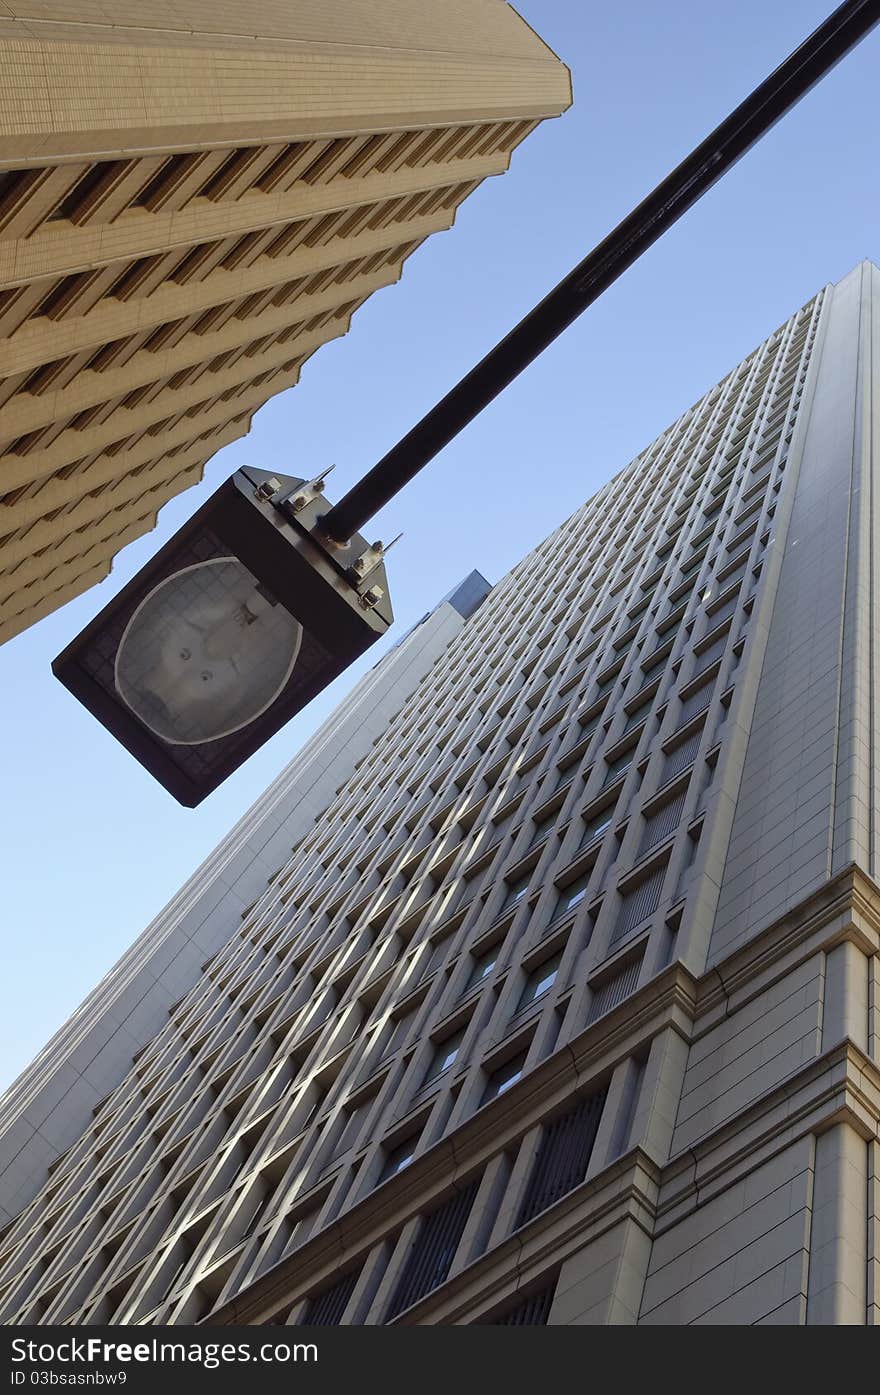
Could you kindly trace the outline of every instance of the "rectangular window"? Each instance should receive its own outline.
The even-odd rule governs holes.
[[[730,597],[720,605],[709,611],[709,625],[710,629],[715,627],[720,624],[734,613],[739,602],[739,590],[734,595]]]
[[[714,690],[715,682],[714,678],[702,685],[682,701],[682,706],[679,714],[677,726],[682,726],[707,708],[711,701]]]
[[[607,769],[603,783],[606,786],[620,778],[632,763],[633,754],[633,750],[629,750],[606,762]]]
[[[444,1282],[447,1277],[460,1242],[477,1192],[478,1184],[475,1180],[423,1218],[415,1241],[404,1265],[385,1318],[388,1322]]]
[[[528,975],[517,1005],[517,1012],[534,1002],[548,991],[553,985],[556,979],[561,958],[561,952],[543,962]]]
[[[556,820],[556,814],[554,813],[533,824],[533,829],[532,836],[529,843],[530,848],[536,845],[545,839],[554,828]]]
[[[424,1078],[422,1082],[423,1086],[436,1079],[452,1066],[457,1056],[466,1028],[461,1028],[435,1047],[434,1053]]]
[[[557,790],[570,783],[576,773],[577,765],[577,761],[567,766],[556,768],[556,774],[552,784],[552,792]]]
[[[690,576],[702,563],[706,554],[706,549],[704,548],[680,567],[682,577]]]
[[[420,1135],[415,1133],[402,1142],[394,1146],[386,1153],[384,1164],[378,1179],[379,1183],[386,1181],[403,1170],[412,1162],[418,1143]]]
[[[474,960],[473,967],[463,991],[468,992],[486,980],[494,968],[497,961],[497,948],[492,948],[480,957]]]
[[[643,659],[640,666],[645,682],[649,679],[651,674],[656,672],[659,667],[664,664],[670,652],[672,643],[671,639],[667,639]]]
[[[127,161],[105,161],[92,165],[82,177],[76,182],[71,190],[47,216],[47,221],[66,219],[76,221],[95,202],[99,200],[104,190],[110,189],[126,170]]]
[[[609,807],[590,816],[585,822],[582,836],[579,843],[579,848],[584,848],[603,836],[612,823],[613,815],[613,808]]]
[[[551,923],[572,911],[585,899],[591,873],[587,872],[562,889],[559,895],[551,917]]]
[[[729,632],[725,632],[706,648],[701,650],[695,657],[694,677],[708,669],[713,663],[723,655],[726,647]]]
[[[267,1211],[275,1190],[274,1185],[268,1184],[265,1190],[259,1185],[253,1189],[250,1196],[244,1204],[240,1213],[235,1219],[235,1226],[242,1237],[251,1234],[256,1230]]]
[[[603,1089],[580,1100],[575,1108],[553,1120],[546,1126],[517,1220],[518,1229],[581,1183],[585,1177],[607,1092]]]
[[[402,1045],[413,1023],[413,1012],[396,1019],[392,1019],[389,1033],[382,1052],[381,1060],[384,1060]]]
[[[514,882],[506,883],[506,891],[500,910],[505,910],[517,904],[525,895],[528,890],[531,877],[531,870]]]
[[[650,712],[654,701],[653,693],[627,714],[627,719],[624,728],[624,734],[639,726],[646,719]]]
[[[598,675],[596,682],[596,687],[595,691],[597,695],[606,693],[615,683],[623,663],[619,662],[614,665],[613,669]]]
[[[332,1161],[337,1158],[350,1147],[355,1144],[365,1121],[367,1113],[374,1101],[371,1099],[365,1103],[355,1107],[348,1114],[342,1131],[333,1150]]]
[[[492,1071],[488,1076],[486,1088],[480,1104],[485,1104],[501,1095],[521,1078],[526,1053],[522,1052]]]
[[[431,975],[445,958],[450,946],[448,938],[429,946],[428,951],[421,964],[419,977],[420,981],[425,979]]]
[[[589,738],[595,733],[599,726],[602,713],[588,717],[584,720],[579,720],[579,724],[582,728],[582,733],[581,742],[586,743]]]

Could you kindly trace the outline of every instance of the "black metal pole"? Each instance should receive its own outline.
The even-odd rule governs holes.
[[[344,543],[408,482],[733,165],[880,21],[880,0],[849,0],[840,6],[531,311],[322,518],[322,529],[329,538]]]

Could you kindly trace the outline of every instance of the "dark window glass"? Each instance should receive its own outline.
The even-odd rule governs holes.
[[[515,882],[507,883],[507,888],[504,899],[502,903],[502,910],[510,907],[518,903],[527,892],[529,885],[531,873],[528,873]]]
[[[457,1056],[464,1034],[464,1027],[436,1046],[432,1059],[422,1083],[426,1084],[438,1077],[451,1067]]]
[[[560,892],[551,920],[556,920],[576,908],[585,899],[589,881],[590,873],[585,873],[584,875],[572,882]]]
[[[562,954],[557,954],[551,958],[545,961],[530,973],[523,988],[517,1007],[517,1012],[535,1001],[550,989],[555,982]]]
[[[521,1078],[523,1065],[525,1060],[524,1051],[498,1067],[488,1076],[486,1088],[481,1103],[485,1104],[501,1095]]]
[[[379,1182],[383,1182],[396,1175],[412,1162],[418,1142],[419,1135],[414,1135],[389,1150],[386,1154],[384,1165],[379,1177]]]
[[[497,961],[497,952],[494,948],[475,961],[473,967],[465,987],[465,993],[485,981],[491,973]]]

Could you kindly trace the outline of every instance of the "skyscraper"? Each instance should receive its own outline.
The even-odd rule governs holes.
[[[204,960],[226,944],[231,928],[249,912],[296,846],[303,840],[374,743],[491,588],[475,571],[384,653],[106,975],[6,1093],[0,1103],[0,1227],[34,1197],[48,1169],[88,1125],[94,1106],[123,1079],[137,1050],[147,1046],[166,1019],[168,1008],[195,983]]]
[[[377,1324],[872,1323],[875,1313],[880,895],[876,886],[876,423],[880,271],[866,263],[810,301],[500,582],[456,636],[244,920],[236,927],[0,1241],[3,1321]]]
[[[488,176],[506,171],[513,148],[545,117],[558,114],[571,102],[568,70],[503,0],[453,0],[404,7],[391,0],[246,0],[176,0],[175,5],[11,0],[0,13],[0,426],[0,643],[107,576],[115,551],[152,528],[163,503],[200,478],[205,462],[222,446],[247,433],[253,413],[275,393],[296,384],[303,362],[323,343],[348,331],[353,314],[374,291],[398,281],[404,260],[433,232],[451,227],[459,204]]]

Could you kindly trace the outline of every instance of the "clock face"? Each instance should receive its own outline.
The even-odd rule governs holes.
[[[114,679],[117,692],[129,709],[152,732],[170,745],[200,745],[241,730],[268,709],[283,690],[297,661],[303,634],[301,625],[283,605],[268,597],[255,576],[235,557],[215,557],[169,575],[143,599],[129,620],[116,653]]]

